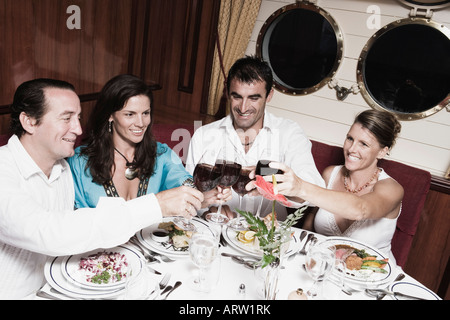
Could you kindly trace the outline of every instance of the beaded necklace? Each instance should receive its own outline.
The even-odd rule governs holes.
[[[349,173],[347,169],[345,173],[344,176],[344,187],[346,191],[354,194],[358,193],[369,186],[370,184],[375,178],[378,174],[380,170],[381,169],[377,168],[374,173],[370,180],[365,184],[357,189],[350,189],[348,185],[348,181]]]

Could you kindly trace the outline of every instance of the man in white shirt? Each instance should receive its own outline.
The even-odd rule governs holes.
[[[197,129],[191,140],[185,166],[189,172],[193,173],[195,166],[207,149],[216,155],[222,149],[243,166],[256,166],[258,160],[271,160],[284,163],[291,167],[298,176],[307,181],[325,187],[324,182],[315,165],[311,152],[311,143],[299,125],[294,121],[278,117],[265,110],[266,103],[270,101],[273,95],[273,78],[271,69],[267,63],[255,57],[248,56],[236,61],[230,69],[227,79],[227,90],[230,103],[230,114],[222,119]],[[242,209],[256,213],[261,200],[260,196],[245,195]],[[233,198],[225,204],[233,211],[239,207],[239,196],[233,191]],[[276,211],[278,220],[284,220],[287,214],[285,207],[277,202]],[[260,216],[264,216],[272,211],[272,202],[264,199]],[[296,208],[302,204],[295,203]],[[229,210],[226,215],[230,216]]]
[[[182,213],[187,217],[194,216],[201,205],[203,194],[197,190],[185,186],[154,194],[147,195],[128,201],[121,198],[101,198],[97,208],[74,210],[74,190],[72,176],[65,158],[73,155],[76,137],[82,132],[79,120],[81,109],[80,102],[72,85],[62,81],[46,79],[37,79],[23,83],[16,91],[12,107],[11,122],[14,135],[10,139],[7,145],[0,148],[0,269],[2,273],[0,280],[0,299],[17,299],[33,296],[34,292],[42,286],[44,279],[44,265],[48,255],[52,256],[76,254],[100,248],[110,248],[125,242],[139,230],[158,221],[164,216],[178,215]]]

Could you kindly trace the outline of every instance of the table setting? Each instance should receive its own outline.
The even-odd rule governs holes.
[[[105,250],[95,250],[85,254],[50,258],[45,265],[44,272],[47,283],[37,294],[37,299],[140,299],[136,296],[127,297],[127,283],[132,277],[104,285],[82,280],[85,273],[77,268],[81,260],[99,252],[116,253],[126,256],[131,270],[138,275],[145,273],[151,292],[145,299],[160,300],[264,300],[264,279],[262,273],[263,268],[257,266],[261,259],[260,253],[249,245],[236,240],[239,232],[225,226],[215,225],[195,217],[193,223],[217,239],[217,252],[213,255],[214,266],[205,268],[209,277],[214,274],[207,289],[199,290],[190,285],[192,278],[199,274],[199,269],[190,256],[189,249],[178,251],[167,245],[158,247],[158,242],[152,243],[148,233],[152,228],[142,230],[125,244]],[[327,237],[292,226],[292,237],[282,259],[278,273],[275,300],[289,300],[298,289],[302,290],[302,298],[312,299],[351,300],[406,300],[417,299],[436,300],[440,299],[436,294],[405,273],[397,266],[388,264],[385,268],[387,272],[370,277],[358,277],[349,273],[341,276],[338,269],[335,265],[329,275],[321,280],[323,294],[317,297],[310,298],[305,293],[313,287],[314,279],[308,273],[306,269],[308,251],[313,246],[314,240],[329,245],[351,245],[375,254],[379,257],[385,257],[382,253],[366,244],[347,238]],[[152,259],[145,259],[143,252]]]
[[[376,248],[358,240],[342,237],[328,237],[295,227],[296,223],[301,219],[306,206],[301,207],[281,221],[276,219],[275,204],[278,200],[286,206],[292,205],[283,195],[277,193],[277,181],[272,173],[272,183],[267,182],[257,174],[255,184],[260,194],[272,201],[272,212],[263,218],[256,214],[236,209],[237,217],[231,220],[220,214],[220,206],[215,215],[206,215],[204,219],[196,217],[188,221],[182,217],[165,217],[159,222],[140,230],[126,243],[114,248],[94,250],[83,254],[49,258],[43,269],[47,283],[35,294],[38,299],[106,299],[129,300],[335,300],[441,300],[436,294],[405,273],[401,268],[389,261],[388,256]],[[200,162],[203,171],[194,171],[194,181],[199,187],[214,188],[218,184],[232,187],[239,179],[239,172],[234,165],[225,171],[227,163],[221,165],[222,171],[215,169],[217,165],[209,164]],[[240,187],[240,201],[245,191]],[[219,173],[226,172],[224,182]]]

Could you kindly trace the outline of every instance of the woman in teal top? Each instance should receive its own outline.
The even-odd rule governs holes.
[[[184,200],[187,193],[192,194],[192,190],[184,185],[193,186],[191,175],[186,171],[180,159],[166,144],[162,144],[156,141],[151,131],[152,94],[148,86],[140,79],[131,75],[119,75],[107,82],[101,92],[89,120],[87,135],[83,145],[77,148],[74,156],[68,159],[73,174],[77,208],[86,207],[95,207],[102,196],[110,196],[121,197],[128,200],[150,193],[157,193],[168,189],[179,188],[179,196]],[[218,201],[221,196],[212,195],[208,197],[204,194],[205,201],[202,203],[202,207]],[[197,213],[193,203],[186,202],[186,210],[192,217]]]
[[[191,178],[190,174],[186,171],[180,159],[167,145],[157,142],[157,155],[154,174],[149,178],[147,177],[140,182],[136,196],[140,196],[144,194],[155,193],[180,186]],[[87,158],[80,153],[83,146],[76,148],[74,156],[68,159],[74,179],[75,195],[75,205],[77,208],[88,207],[96,207],[100,196],[113,196],[108,186],[105,190],[104,186],[94,182],[89,170],[85,170],[87,162]]]

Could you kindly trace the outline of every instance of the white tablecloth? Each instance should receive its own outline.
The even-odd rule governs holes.
[[[224,252],[236,254],[243,254],[229,245],[219,248],[220,272],[218,283],[214,286],[210,292],[204,293],[193,290],[188,283],[193,274],[198,271],[197,267],[193,264],[188,255],[184,258],[178,258],[175,262],[167,263],[164,262],[151,264],[151,267],[161,272],[163,275],[153,275],[159,281],[167,273],[171,273],[171,278],[168,284],[172,285],[177,281],[184,283],[169,296],[168,300],[258,300],[262,299],[260,292],[262,284],[262,280],[256,275],[255,271],[235,262],[231,258],[220,255]],[[297,254],[293,259],[284,259],[283,264],[284,268],[280,270],[277,299],[284,300],[288,298],[289,293],[301,287],[305,292],[312,286],[313,282],[304,270],[302,266],[305,261],[305,256]],[[353,300],[374,300],[375,298],[369,296],[362,291],[354,292],[350,296],[341,291],[337,285],[329,281],[325,281],[324,286],[324,299]],[[403,281],[407,281],[422,286],[421,284],[407,274]],[[239,288],[241,284],[245,284],[245,296],[239,295]],[[395,267],[394,272],[398,273],[403,272],[400,267]],[[392,299],[387,296],[383,299]]]

